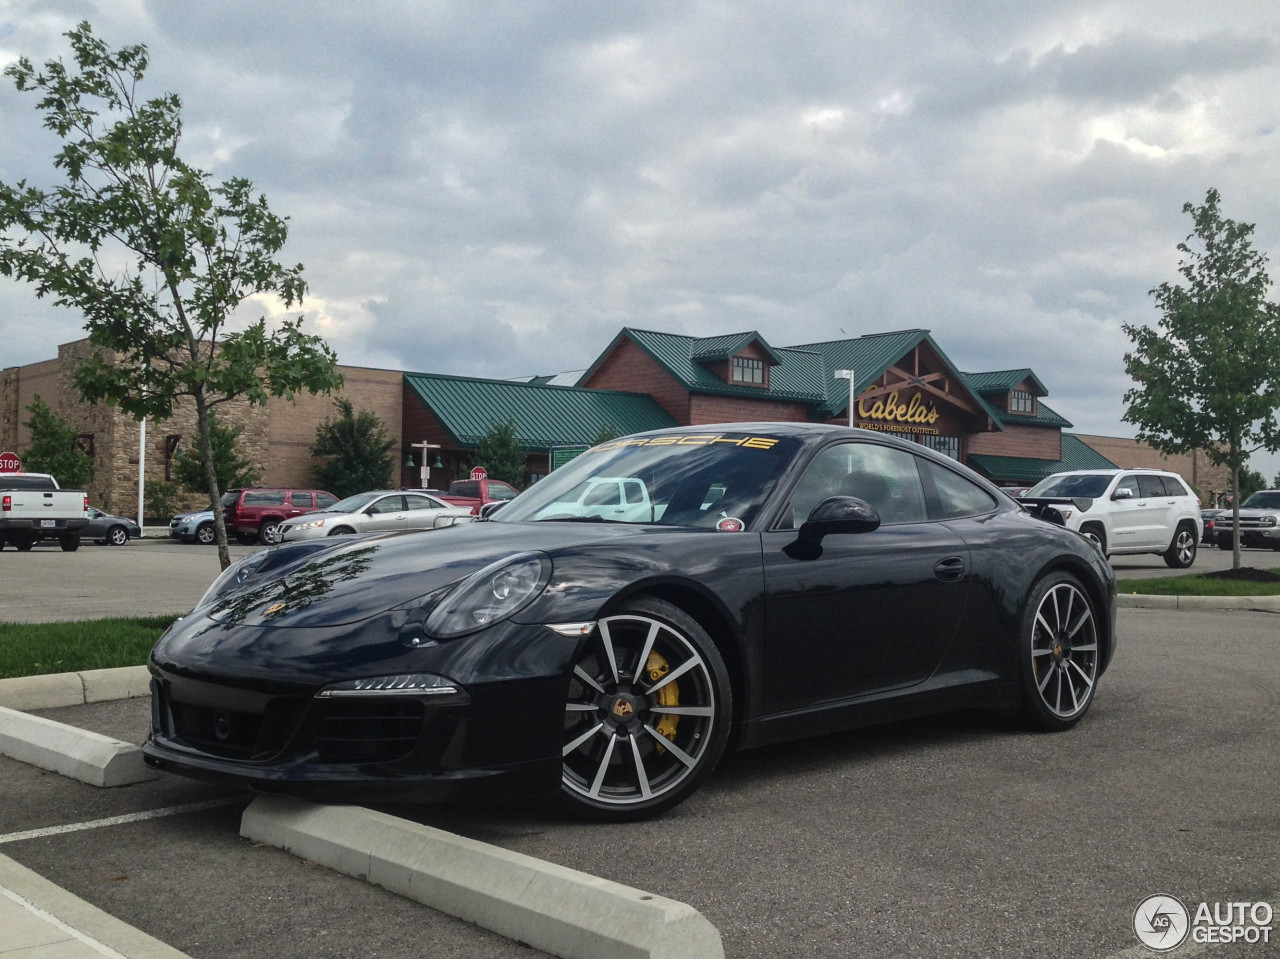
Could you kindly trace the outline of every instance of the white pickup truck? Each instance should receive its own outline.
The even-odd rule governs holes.
[[[63,551],[73,551],[79,548],[81,531],[89,522],[87,493],[82,490],[61,490],[52,475],[41,473],[0,474],[0,548],[8,544],[22,551],[30,550],[38,540],[57,538]]]

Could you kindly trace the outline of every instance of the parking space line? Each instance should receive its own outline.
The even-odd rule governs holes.
[[[15,842],[148,820],[204,810],[248,801],[245,796],[230,796],[218,799],[133,813],[86,822],[67,824],[0,835],[0,844]]]

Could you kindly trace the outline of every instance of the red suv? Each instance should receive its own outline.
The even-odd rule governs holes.
[[[257,541],[270,545],[280,542],[280,525],[286,519],[319,509],[325,509],[339,501],[336,496],[322,490],[249,488],[227,490],[221,501],[228,531],[236,536],[240,543],[247,545]]]

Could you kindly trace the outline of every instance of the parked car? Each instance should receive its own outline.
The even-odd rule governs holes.
[[[478,515],[483,507],[491,503],[504,503],[514,498],[519,492],[503,480],[487,479],[479,479],[457,480],[452,482],[447,493],[440,494],[440,498],[451,505],[466,506],[471,513]]]
[[[227,490],[221,501],[229,534],[234,534],[240,543],[247,545],[256,541],[270,545],[278,543],[280,526],[287,519],[320,509],[327,509],[339,501],[333,494],[321,490],[284,488],[248,488]]]
[[[205,545],[212,545],[216,543],[215,515],[212,509],[175,515],[171,518],[168,535],[187,543],[197,543]]]
[[[589,818],[626,821],[656,814],[685,799],[709,776],[724,752],[937,712],[980,706],[1017,712],[1035,729],[1065,731],[1084,718],[1115,649],[1115,574],[1094,546],[1075,533],[1036,519],[966,467],[920,445],[831,424],[749,424],[667,429],[594,446],[483,521],[398,536],[328,537],[260,551],[223,572],[190,613],[171,626],[151,653],[153,723],[143,753],[153,768],[265,790],[339,801],[557,797],[568,811]],[[660,518],[608,521],[568,495],[595,477],[641,481]]]
[[[1170,568],[1188,568],[1194,563],[1202,532],[1199,500],[1176,473],[1138,468],[1134,470],[1093,470],[1060,472],[1044,479],[1018,500],[1036,515],[1062,524],[1095,542],[1105,556],[1150,553],[1160,554]]]
[[[1280,551],[1280,490],[1261,490],[1253,493],[1244,501],[1239,510],[1240,538],[1242,546],[1260,547]],[[1216,545],[1222,550],[1234,549],[1235,520],[1230,509],[1222,511],[1215,524]]]
[[[57,539],[63,551],[74,551],[79,548],[82,532],[88,521],[88,496],[84,490],[62,490],[55,478],[47,473],[24,472],[0,474],[0,550],[6,544],[12,544],[20,551],[29,551],[41,539]]]
[[[127,544],[131,538],[140,538],[143,532],[137,522],[131,519],[106,513],[90,506],[87,511],[89,522],[81,531],[82,537],[92,539],[95,543],[119,546]]]
[[[1202,531],[1201,543],[1205,545],[1215,545],[1217,540],[1215,531],[1218,519],[1224,514],[1230,517],[1231,509],[1211,508],[1201,510]]]
[[[315,511],[286,521],[280,527],[280,541],[292,542],[329,536],[408,530],[431,529],[455,523],[462,517],[469,521],[472,516],[470,508],[447,504],[435,496],[419,493],[387,490],[362,493],[341,500],[324,510]]]
[[[649,498],[646,485],[641,479],[626,477],[592,477],[573,489],[566,492],[562,500],[557,500],[543,507],[535,519],[553,519],[560,514],[582,517],[591,517],[628,522],[652,521],[661,515]],[[491,515],[492,510],[481,515]]]

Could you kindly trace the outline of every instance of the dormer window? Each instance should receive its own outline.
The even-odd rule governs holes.
[[[765,366],[762,360],[738,356],[732,358],[732,382],[753,385],[765,385]]]
[[[1034,413],[1034,398],[1030,392],[1019,390],[1014,390],[1010,392],[1009,401],[1009,412],[1016,413],[1025,413],[1030,414]]]

